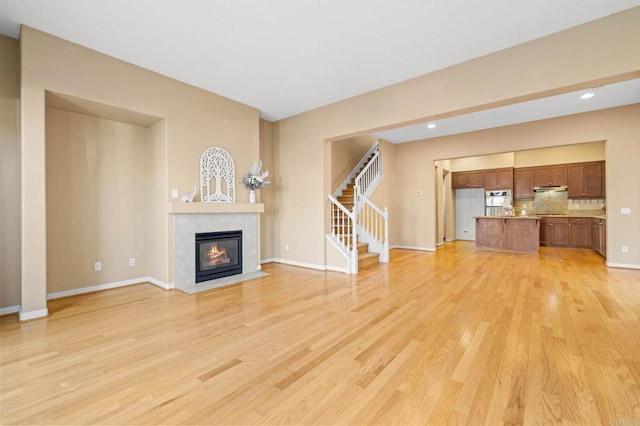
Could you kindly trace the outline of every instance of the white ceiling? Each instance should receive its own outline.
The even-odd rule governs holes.
[[[0,0],[0,32],[17,38],[21,23],[257,108],[263,117],[274,121],[493,52],[640,5],[640,0],[540,0],[524,2],[509,0],[468,1],[460,0],[160,0]]]

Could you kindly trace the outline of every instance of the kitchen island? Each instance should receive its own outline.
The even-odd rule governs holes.
[[[540,217],[524,216],[498,217],[488,216],[478,216],[474,217],[476,224],[476,248],[482,250],[522,253],[538,254],[540,243]]]

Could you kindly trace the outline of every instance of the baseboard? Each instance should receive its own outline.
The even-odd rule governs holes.
[[[640,265],[634,264],[627,264],[615,263],[605,262],[606,266],[614,268],[634,269],[640,269]]]
[[[419,247],[409,246],[400,245],[396,245],[390,248],[391,249],[404,249],[422,251],[435,252],[436,248]]]
[[[335,266],[327,265],[325,269],[328,271],[335,272],[343,273],[345,274],[349,274],[348,269],[344,267],[339,267]]]
[[[278,262],[276,258],[265,258],[260,261],[261,264],[270,263]]]
[[[276,258],[269,258],[261,261],[261,263],[279,263],[287,265],[301,267],[309,269],[324,271],[338,272],[347,273],[346,268],[337,267],[333,266],[326,266],[295,261],[286,259]]]
[[[139,283],[146,282],[148,282],[161,288],[165,290],[170,290],[175,289],[175,283],[165,283],[152,277],[143,277],[142,279],[141,277]]]
[[[48,309],[46,308],[33,311],[29,311],[25,312],[20,307],[19,314],[19,320],[21,321],[25,321],[46,317],[48,316]]]
[[[9,306],[1,308],[0,309],[0,316],[1,316],[18,313],[20,309],[20,305],[16,305],[14,306]]]
[[[166,290],[174,289],[174,284],[170,283],[168,284],[151,277],[141,277],[138,278],[110,283],[96,285],[47,294],[47,300],[50,300],[65,297],[105,290],[128,286],[148,282]]]

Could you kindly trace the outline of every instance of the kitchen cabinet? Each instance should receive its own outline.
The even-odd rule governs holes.
[[[540,223],[540,244],[550,246],[563,246],[565,247],[569,245],[569,225],[568,218],[556,218],[542,217]]]
[[[452,178],[452,185],[454,189],[469,188],[484,188],[484,169],[479,171],[472,171],[454,172]]]
[[[468,186],[468,172],[455,172],[453,173],[452,174],[452,185],[454,189],[467,188]]]
[[[529,200],[534,198],[533,191],[533,168],[529,167],[530,168],[518,168],[514,169],[513,174],[514,188],[514,200]]]
[[[606,257],[606,220],[598,218],[590,218],[590,247],[598,253],[604,257]]]
[[[501,169],[492,169],[484,171],[484,187],[487,191],[498,190],[511,190],[513,187],[513,168],[503,168]]]
[[[589,218],[568,218],[569,234],[569,246],[579,248],[590,248],[590,225]]]
[[[468,178],[468,187],[473,188],[480,188],[484,187],[484,171],[480,170],[482,171],[472,171],[468,172],[469,177]]]
[[[522,253],[533,253],[537,254],[539,250],[539,237],[540,233],[539,229],[540,219],[536,217],[476,217],[476,248],[480,250],[500,251]]]
[[[539,166],[533,168],[533,187],[548,186],[564,186],[568,185],[568,170],[566,164],[559,165]]]
[[[569,164],[568,166],[568,196],[570,199],[589,198],[604,198],[605,194],[605,161]]]

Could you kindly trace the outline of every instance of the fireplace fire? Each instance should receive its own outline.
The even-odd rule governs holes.
[[[224,232],[196,233],[196,248],[195,252],[196,260],[196,283],[238,274],[242,274],[242,231],[228,231]]]

